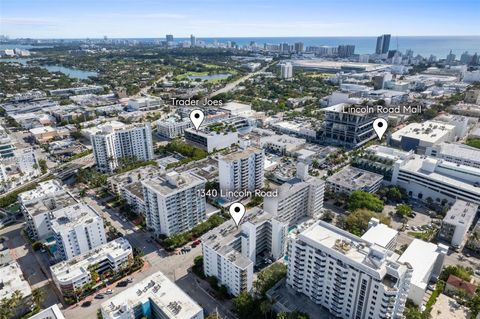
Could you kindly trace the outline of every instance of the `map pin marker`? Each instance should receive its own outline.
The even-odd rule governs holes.
[[[388,127],[388,123],[385,119],[381,118],[378,118],[374,120],[373,124],[373,128],[379,139],[381,140]]]
[[[237,227],[242,219],[246,211],[244,205],[240,203],[235,203],[231,205],[229,209],[229,212],[233,219]]]
[[[205,118],[203,111],[202,111],[198,109],[197,110],[193,110],[190,114],[190,119],[194,126],[197,131],[204,120],[204,116]]]

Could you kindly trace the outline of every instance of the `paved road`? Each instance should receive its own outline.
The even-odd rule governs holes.
[[[52,281],[50,279],[50,275],[48,265],[41,262],[43,255],[41,252],[34,252],[21,233],[23,227],[23,223],[18,223],[4,228],[0,230],[0,236],[6,237],[6,244],[10,251],[12,258],[17,261],[21,268],[25,279],[30,285],[32,289],[42,289],[44,293],[44,299],[43,306],[48,307],[54,304],[60,303],[60,297],[57,292]]]
[[[94,158],[92,154],[87,155],[87,156],[79,158],[70,162],[64,163],[58,166],[53,168],[48,172],[47,173],[37,177],[28,182],[11,189],[7,192],[0,194],[0,197],[3,197],[27,185],[30,185],[38,182],[45,178],[46,178],[53,174],[54,175],[57,173],[61,172],[66,168],[67,168],[73,164],[77,165],[82,165],[83,167],[90,166],[94,164]]]
[[[268,65],[261,69],[255,72],[251,73],[248,74],[233,82],[229,83],[224,87],[218,90],[211,93],[207,96],[207,98],[211,98],[219,94],[228,92],[235,88],[237,86],[244,81],[260,73],[265,71],[267,68],[276,63],[277,62],[272,62],[274,63],[269,63]]]

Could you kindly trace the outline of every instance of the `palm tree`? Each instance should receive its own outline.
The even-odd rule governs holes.
[[[38,288],[32,291],[32,296],[35,304],[36,304],[39,308],[44,299],[44,291],[41,290],[41,288]]]
[[[264,313],[265,318],[267,318],[271,311],[271,304],[269,300],[267,299],[262,302],[261,302],[260,306],[260,310],[263,315]]]
[[[21,291],[17,290],[15,290],[12,295],[10,299],[11,304],[10,304],[12,308],[16,308],[19,305],[23,298],[23,295]]]

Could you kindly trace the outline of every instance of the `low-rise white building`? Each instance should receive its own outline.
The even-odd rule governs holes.
[[[192,128],[193,125],[190,119],[180,119],[173,117],[171,117],[165,120],[157,120],[157,133],[159,136],[172,139],[184,135],[185,129]]]
[[[398,147],[406,151],[414,150],[419,154],[424,154],[427,148],[443,142],[451,142],[455,141],[455,126],[441,122],[430,121],[426,121],[422,123],[412,123],[400,129],[389,136],[389,144],[395,147]]]
[[[253,116],[252,107],[250,104],[247,104],[241,103],[234,101],[226,103],[224,105],[219,108],[228,112],[233,116]]]
[[[451,143],[440,143],[427,148],[425,154],[436,158],[455,163],[473,167],[480,168],[480,149],[474,148],[463,144]]]
[[[176,285],[160,272],[157,272],[131,287],[113,297],[101,304],[100,310],[104,319],[128,319],[146,317],[151,318],[174,319],[204,319],[203,310],[195,301]]]
[[[163,103],[162,99],[157,97],[149,96],[150,97],[130,98],[128,101],[128,109],[131,111],[145,111],[154,110],[160,108],[163,104]]]
[[[43,310],[29,318],[30,319],[65,319],[64,315],[63,314],[60,310],[58,306],[56,304],[44,310]]]
[[[69,260],[58,263],[50,267],[54,283],[64,295],[70,295],[85,285],[92,282],[91,270],[94,269],[99,275],[107,271],[117,272],[123,268],[128,267],[132,261],[133,257],[131,244],[124,238],[118,238],[110,242],[101,245]]]
[[[351,166],[346,166],[340,171],[327,178],[327,188],[331,191],[337,193],[350,193],[357,190],[361,190],[366,192],[373,193],[377,192],[381,184],[383,179],[382,175],[367,171]]]
[[[399,262],[411,265],[413,272],[408,294],[408,298],[410,299],[419,306],[423,304],[424,294],[431,279],[436,279],[439,275],[443,266],[444,258],[448,251],[448,247],[441,244],[437,245],[423,241],[424,240],[414,239],[400,257]]]
[[[471,167],[429,157],[412,154],[403,160],[397,160],[394,165],[391,182],[405,189],[410,197],[426,201],[429,196],[432,200],[439,201],[445,199],[451,203],[458,199],[471,202],[476,204],[480,204],[480,168]]]
[[[394,251],[396,247],[398,235],[398,231],[395,230],[382,223],[376,218],[371,218],[368,224],[368,230],[360,237],[364,240],[372,244],[375,244],[392,251]]]
[[[187,143],[205,150],[210,153],[219,150],[229,147],[233,144],[238,144],[238,133],[235,128],[226,129],[222,132],[218,132],[212,131],[205,129],[197,130],[190,128],[184,130],[185,135],[185,139]]]
[[[15,261],[13,261],[0,268],[0,300],[11,299],[17,291],[21,293],[21,299],[19,304],[13,309],[14,317],[12,318],[19,318],[21,317],[30,310],[30,305],[33,305],[32,298],[32,290],[29,284],[25,279],[19,264]]]
[[[439,238],[447,242],[457,248],[461,246],[463,242],[467,240],[467,233],[471,226],[477,213],[479,206],[475,204],[461,200],[456,200],[453,205],[447,213],[442,222],[441,228],[438,234]]]
[[[286,135],[270,135],[261,137],[259,143],[261,147],[270,152],[275,153],[281,155],[286,155],[290,156],[300,149],[305,145],[306,141],[305,139],[297,138],[292,136]]]

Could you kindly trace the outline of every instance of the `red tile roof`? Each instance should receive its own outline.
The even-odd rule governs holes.
[[[477,286],[460,278],[453,275],[450,275],[447,281],[448,284],[458,289],[462,289],[466,291],[468,293],[467,294],[471,295],[475,294],[477,287]]]

